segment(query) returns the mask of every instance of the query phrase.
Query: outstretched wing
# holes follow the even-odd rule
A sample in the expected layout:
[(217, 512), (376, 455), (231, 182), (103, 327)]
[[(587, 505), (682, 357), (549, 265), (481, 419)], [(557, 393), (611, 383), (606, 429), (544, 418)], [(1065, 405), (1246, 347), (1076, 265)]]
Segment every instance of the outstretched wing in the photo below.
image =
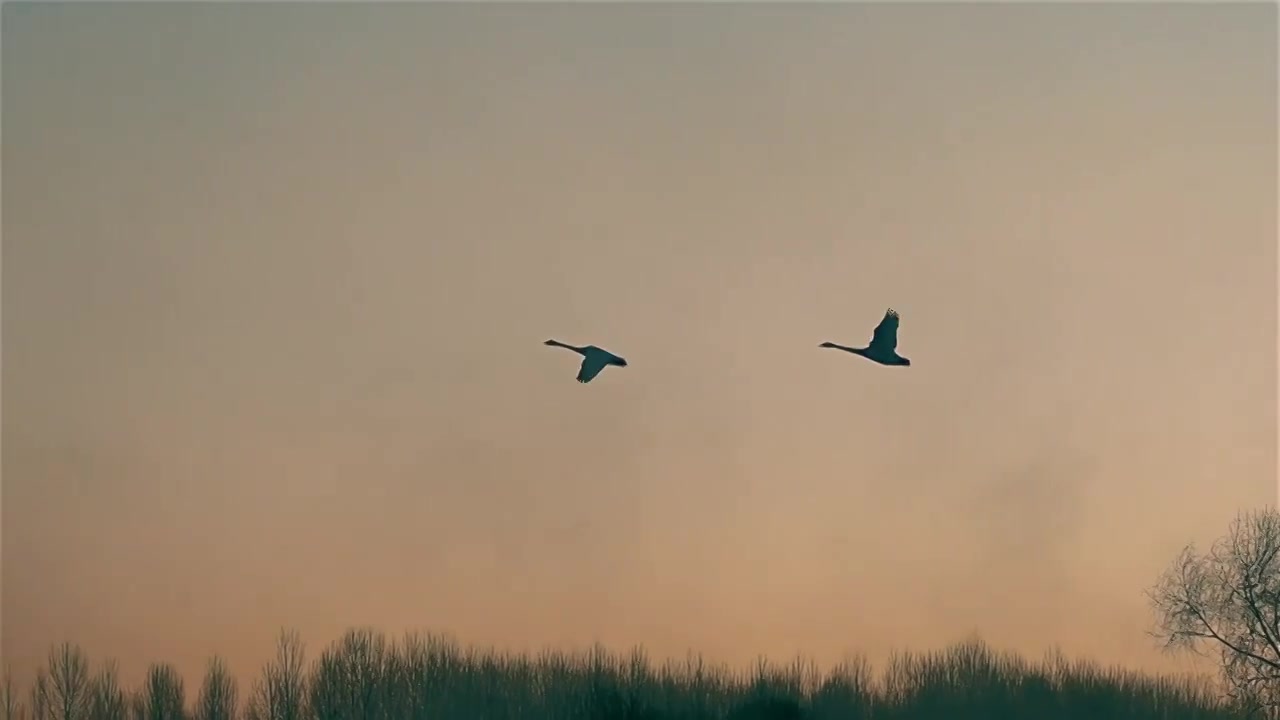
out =
[(608, 356), (598, 353), (586, 353), (577, 376), (577, 380), (582, 383), (587, 383), (597, 376), (608, 363)]
[(900, 320), (897, 312), (890, 307), (874, 331), (873, 337), (870, 343), (870, 347), (878, 350), (895, 351), (898, 341), (897, 334)]

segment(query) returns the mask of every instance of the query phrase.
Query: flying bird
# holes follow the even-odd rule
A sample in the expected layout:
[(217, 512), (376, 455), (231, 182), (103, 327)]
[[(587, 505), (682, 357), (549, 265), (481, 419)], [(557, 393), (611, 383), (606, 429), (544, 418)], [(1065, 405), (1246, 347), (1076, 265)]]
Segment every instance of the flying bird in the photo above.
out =
[(879, 364), (891, 366), (911, 366), (911, 361), (907, 358), (900, 356), (896, 351), (898, 341), (897, 334), (900, 320), (897, 312), (889, 307), (881, 321), (874, 330), (873, 336), (868, 346), (864, 348), (852, 348), (829, 342), (821, 343), (820, 348), (833, 348), (859, 355)]
[(576, 347), (552, 339), (545, 341), (544, 345), (568, 349), (583, 355), (583, 360), (576, 379), (581, 383), (588, 383), (594, 378), (608, 365), (627, 367), (627, 361), (621, 357), (593, 345), (582, 347)]

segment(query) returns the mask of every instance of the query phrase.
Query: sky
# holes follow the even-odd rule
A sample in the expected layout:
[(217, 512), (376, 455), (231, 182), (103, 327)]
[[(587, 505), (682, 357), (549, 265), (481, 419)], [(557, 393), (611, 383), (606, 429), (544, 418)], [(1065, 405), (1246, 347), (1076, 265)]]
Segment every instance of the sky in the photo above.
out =
[[(1144, 593), (1183, 545), (1221, 536), (1236, 512), (1276, 503), (1277, 7), (1273, 4), (802, 4), (4, 4), (2, 41), (3, 659), (26, 680), (54, 642), (70, 639), (135, 682), (150, 660), (168, 660), (193, 679), (214, 652), (247, 677), (267, 660), (280, 627), (298, 628), (312, 655), (350, 626), (452, 633), (459, 641), (512, 650), (644, 645), (655, 659), (696, 651), (731, 664), (803, 655), (826, 665), (856, 651), (879, 663), (892, 650), (937, 648), (972, 635), (1037, 658), (1047, 649), (1153, 670), (1178, 665), (1158, 652)], [(886, 368), (818, 344), (864, 345), (888, 306), (902, 314), (899, 350), (913, 366)], [(629, 360), (581, 386), (576, 355), (542, 341), (602, 346)]]

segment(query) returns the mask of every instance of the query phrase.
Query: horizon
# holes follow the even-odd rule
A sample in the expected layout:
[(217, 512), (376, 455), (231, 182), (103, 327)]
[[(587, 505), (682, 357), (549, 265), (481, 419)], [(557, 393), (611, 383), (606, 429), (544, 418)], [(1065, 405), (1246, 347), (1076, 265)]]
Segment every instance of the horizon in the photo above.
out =
[[(931, 647), (894, 649), (881, 662), (875, 662), (853, 649), (831, 663), (822, 664), (803, 654), (780, 658), (760, 655), (746, 662), (728, 663), (691, 649), (678, 656), (655, 657), (643, 644), (622, 648), (593, 643), (578, 647), (544, 647), (519, 650), (469, 643), (450, 633), (408, 629), (396, 634), (371, 626), (351, 626), (326, 642), (313, 644), (292, 628), (280, 628), (272, 643), (291, 635), (298, 640), (303, 673), (310, 677), (320, 669), (320, 657), (330, 653), (341, 655), (346, 638), (368, 634), (374, 641), (385, 641), (388, 653), (402, 652), (410, 641), (454, 653), (461, 657), (496, 657), (507, 661), (540, 663), (548, 656), (584, 660), (601, 653), (612, 661), (640, 657), (650, 670), (670, 669), (682, 674), (694, 663), (711, 673), (740, 680), (758, 677), (761, 670), (788, 673), (800, 668), (804, 674), (826, 677), (850, 669), (865, 668), (873, 684), (878, 688), (895, 662), (946, 657), (958, 650), (974, 647), (989, 653), (991, 658), (1015, 660), (1035, 669), (1055, 666), (1106, 673), (1123, 673), (1157, 681), (1163, 680), (1200, 686), (1221, 698), (1221, 680), (1212, 664), (1154, 671), (1115, 663), (1108, 664), (1062, 651), (1056, 644), (1035, 655), (993, 646), (975, 632)], [(253, 670), (240, 672), (220, 655), (210, 655), (205, 667), (191, 677), (179, 673), (188, 708), (195, 701), (213, 659), (223, 660), (225, 670), (237, 683), (238, 702), (242, 710), (252, 692), (254, 683), (262, 678), (266, 664), (279, 661), (274, 653)], [(64, 644), (82, 652), (87, 660), (90, 679), (110, 665), (115, 668), (120, 687), (127, 692), (142, 686), (148, 667), (174, 665), (159, 657), (150, 662), (131, 683), (120, 673), (115, 659), (109, 656), (95, 657), (74, 641), (63, 641), (50, 645), (49, 652), (59, 651)], [(24, 699), (30, 688), (14, 685), (19, 699)], [(48, 672), (48, 660), (41, 663), (39, 668)]]
[[(281, 632), (275, 662), (244, 687), (219, 663), (191, 690), (169, 664), (154, 664), (142, 688), (120, 686), (113, 674), (90, 670), (87, 701), (94, 707), (133, 707), (135, 716), (172, 715), (177, 704), (197, 717), (223, 718), (295, 716), (277, 711), (279, 698), (295, 698), (305, 717), (466, 715), (517, 709), (521, 717), (565, 717), (587, 711), (589, 717), (726, 717), (798, 718), (815, 711), (819, 717), (948, 717), (961, 708), (1037, 717), (1083, 711), (1136, 718), (1182, 716), (1234, 719), (1246, 716), (1213, 677), (1156, 675), (1050, 652), (1038, 660), (994, 648), (974, 636), (934, 651), (897, 653), (879, 669), (860, 656), (845, 657), (838, 666), (822, 667), (801, 657), (782, 662), (761, 657), (749, 668), (729, 668), (697, 655), (658, 664), (639, 647), (624, 652), (596, 646), (586, 651), (511, 655), (463, 645), (448, 637), (418, 635), (400, 641), (370, 628), (351, 628), (315, 658), (305, 659), (305, 642), (295, 633)], [(84, 668), (88, 659), (79, 648), (63, 646), (44, 677), (60, 677), (66, 668)], [(59, 705), (75, 701), (55, 689), (52, 696), (31, 694), (31, 703)], [(6, 684), (6, 708), (14, 698)], [(17, 717), (26, 717), (19, 701)]]
[[(2, 29), (3, 221), (2, 658), (25, 684), (53, 642), (71, 641), (135, 679), (157, 657), (195, 678), (216, 653), (239, 675), (260, 669), (281, 626), (324, 644), (348, 627), (433, 628), (485, 647), (647, 646), (654, 657), (696, 651), (733, 663), (803, 654), (825, 666), (856, 649), (878, 667), (893, 647), (935, 648), (977, 631), (992, 647), (1035, 657), (1045, 649), (1155, 672), (1191, 666), (1154, 648), (1144, 591), (1184, 545), (1218, 538), (1238, 510), (1277, 503), (1276, 5), (558, 4), (3, 4)], [(822, 341), (863, 346), (888, 307), (899, 311), (900, 369), (817, 347)], [(548, 338), (609, 349), (629, 361), (579, 385), (577, 356), (541, 345)]]

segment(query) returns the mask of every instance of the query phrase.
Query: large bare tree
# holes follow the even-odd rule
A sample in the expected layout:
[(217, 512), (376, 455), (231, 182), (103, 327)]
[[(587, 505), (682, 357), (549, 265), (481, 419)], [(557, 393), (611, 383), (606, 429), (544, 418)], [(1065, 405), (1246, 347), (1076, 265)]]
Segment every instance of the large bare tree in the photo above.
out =
[(1193, 545), (1186, 547), (1147, 593), (1158, 618), (1155, 635), (1165, 641), (1167, 649), (1188, 649), (1201, 654), (1216, 653), (1223, 678), (1235, 698), (1252, 710), (1280, 712), (1280, 511), (1271, 508), (1239, 514), (1226, 534), (1201, 555)]
[(39, 720), (83, 720), (87, 716), (91, 698), (91, 681), (87, 657), (78, 646), (67, 643), (51, 648), (47, 668), (39, 668), (31, 692), (32, 715)]
[(203, 684), (198, 696), (194, 713), (194, 720), (235, 720), (237, 711), (238, 689), (234, 677), (230, 674), (224, 661), (216, 655), (210, 660)]

